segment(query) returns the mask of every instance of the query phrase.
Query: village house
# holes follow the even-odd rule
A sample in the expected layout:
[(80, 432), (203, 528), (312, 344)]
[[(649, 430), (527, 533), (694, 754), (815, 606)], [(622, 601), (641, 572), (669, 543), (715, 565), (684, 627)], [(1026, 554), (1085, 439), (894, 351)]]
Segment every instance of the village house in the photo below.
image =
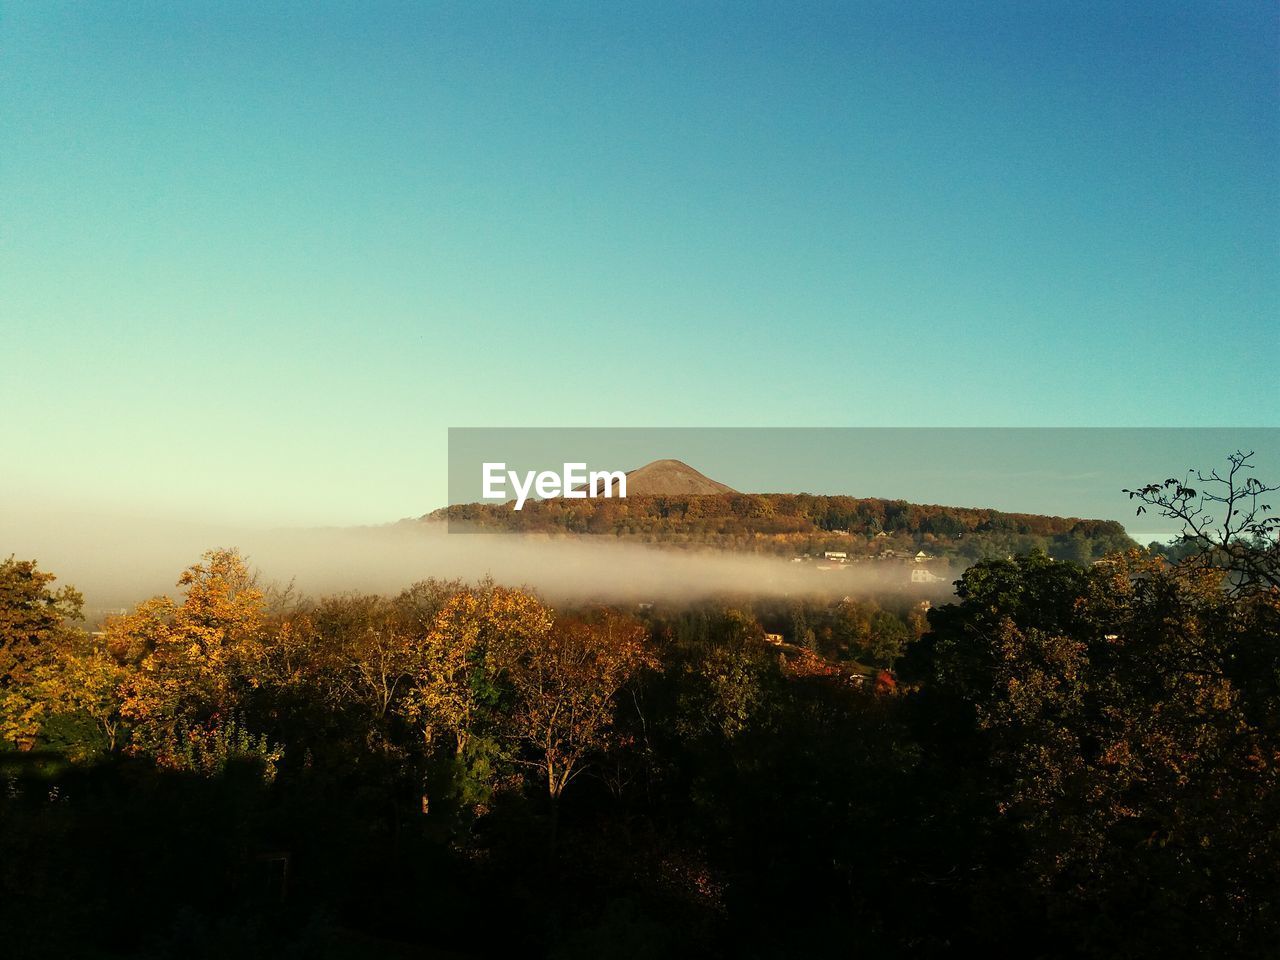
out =
[(911, 569), (911, 574), (910, 581), (913, 583), (921, 583), (928, 584), (944, 582), (945, 578), (934, 574), (929, 570), (922, 567)]

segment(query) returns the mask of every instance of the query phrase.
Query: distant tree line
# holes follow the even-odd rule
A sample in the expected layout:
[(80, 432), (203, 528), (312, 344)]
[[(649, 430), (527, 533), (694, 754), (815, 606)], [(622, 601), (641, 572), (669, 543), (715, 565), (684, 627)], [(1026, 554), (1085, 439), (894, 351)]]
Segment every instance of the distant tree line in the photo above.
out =
[(611, 536), (634, 541), (780, 554), (842, 550), (866, 557), (893, 550), (928, 547), (934, 555), (971, 561), (1041, 550), (1056, 558), (1087, 562), (1134, 545), (1118, 522), (1000, 512), (996, 510), (913, 504), (905, 501), (802, 494), (725, 494), (678, 496), (630, 496), (626, 498), (551, 499), (526, 503), (520, 512), (501, 504), (463, 504), (441, 509), (425, 518), (485, 529), (512, 532)]

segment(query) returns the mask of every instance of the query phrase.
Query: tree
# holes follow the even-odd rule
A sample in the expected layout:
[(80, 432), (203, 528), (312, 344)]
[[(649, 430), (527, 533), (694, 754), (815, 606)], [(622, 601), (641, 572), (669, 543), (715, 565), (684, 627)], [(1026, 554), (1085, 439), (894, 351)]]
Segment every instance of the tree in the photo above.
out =
[(879, 610), (872, 614), (868, 640), (864, 650), (872, 662), (887, 666), (890, 670), (911, 639), (910, 629), (899, 617), (887, 611)]
[(113, 754), (121, 744), (124, 721), (122, 713), (122, 692), (128, 673), (128, 667), (117, 660), (103, 645), (82, 643), (61, 652), (53, 662), (38, 669), (33, 692), (38, 698), (44, 714), (55, 712), (79, 713), (91, 719), (104, 738), (107, 751)]
[(765, 727), (770, 720), (774, 704), (779, 668), (774, 650), (763, 643), (763, 631), (755, 617), (739, 609), (729, 608), (710, 620), (705, 637), (689, 644), (677, 675), (679, 684), (677, 729), (684, 736), (712, 736), (718, 747), (725, 742), (732, 742), (750, 730)]
[(63, 626), (67, 620), (82, 620), (83, 597), (72, 586), (54, 590), (51, 585), (57, 578), (54, 574), (40, 571), (34, 561), (17, 561), (11, 556), (0, 564), (0, 690), (24, 681), (32, 667), (48, 660), (71, 633)]
[(846, 598), (834, 605), (831, 610), (829, 620), (832, 640), (837, 651), (843, 656), (857, 657), (864, 654), (871, 638), (873, 603), (861, 604)]
[(133, 665), (122, 683), (121, 715), (132, 725), (131, 749), (152, 755), (163, 765), (183, 767), (190, 753), (187, 746), (196, 738), (216, 737), (218, 728), (233, 721), (245, 692), (260, 683), (256, 668), (262, 654), (266, 623), (264, 595), (236, 550), (212, 550), (182, 574), (177, 584), (185, 589), (185, 600), (178, 605), (167, 597), (157, 597), (139, 604), (132, 613), (106, 622), (106, 647), (119, 661)]
[(1263, 499), (1280, 488), (1251, 476), (1253, 452), (1236, 451), (1228, 457), (1228, 465), (1221, 473), (1216, 467), (1207, 474), (1192, 467), (1183, 479), (1171, 478), (1123, 492), (1140, 502), (1136, 512), (1140, 516), (1150, 507), (1166, 518), (1178, 521), (1184, 526), (1177, 543), (1193, 547), (1196, 562), (1229, 571), (1228, 590), (1280, 589), (1280, 518)]
[(0, 563), (0, 736), (6, 742), (29, 748), (38, 732), (45, 710), (33, 684), (40, 670), (55, 659), (78, 635), (66, 626), (66, 621), (82, 619), (82, 596), (69, 585), (55, 591), (51, 585), (57, 579), (55, 575), (39, 570), (35, 561), (17, 561), (12, 556)]
[(990, 817), (987, 828), (1020, 856), (1020, 869), (1058, 913), (1107, 937), (1108, 952), (1157, 955), (1195, 941), (1213, 955), (1247, 954), (1273, 939), (1277, 898), (1273, 876), (1280, 840), (1273, 827), (1280, 808), (1280, 652), (1280, 598), (1274, 593), (1238, 597), (1222, 589), (1225, 572), (1199, 565), (1172, 566), (1134, 551), (1087, 569), (1034, 557), (980, 564), (962, 577), (957, 604), (931, 612), (932, 631), (922, 643), (928, 666), (925, 705), (933, 703), (941, 751), (986, 766), (977, 788)]
[(340, 701), (359, 704), (377, 724), (384, 721), (407, 690), (418, 670), (421, 636), (415, 636), (412, 625), (404, 622), (391, 602), (380, 596), (356, 594), (323, 599), (309, 618), (315, 639), (336, 662), (335, 678)]
[(553, 825), (558, 802), (566, 787), (581, 773), (591, 755), (607, 748), (612, 742), (616, 694), (643, 668), (656, 668), (659, 663), (648, 647), (648, 628), (633, 618), (605, 609), (589, 615), (558, 619), (551, 629), (526, 637), (503, 636), (499, 641), (498, 658), (515, 697), (509, 736), (531, 759), (522, 761), (535, 767), (544, 779), (553, 810)]
[(497, 674), (506, 667), (517, 649), (542, 643), (552, 624), (552, 613), (531, 594), (523, 591), (483, 584), (478, 588), (461, 591), (447, 599), (420, 645), (416, 670), (402, 708), (403, 715), (418, 728), (425, 748), (430, 751), (439, 737), (450, 739), (455, 752), (461, 754), (474, 732), (493, 725), (491, 714), (502, 694), (497, 685)]
[(426, 634), (435, 623), (437, 618), (451, 598), (465, 591), (466, 585), (460, 580), (440, 580), (431, 578), (411, 584), (395, 597), (392, 603), (400, 620), (405, 626), (419, 634)]

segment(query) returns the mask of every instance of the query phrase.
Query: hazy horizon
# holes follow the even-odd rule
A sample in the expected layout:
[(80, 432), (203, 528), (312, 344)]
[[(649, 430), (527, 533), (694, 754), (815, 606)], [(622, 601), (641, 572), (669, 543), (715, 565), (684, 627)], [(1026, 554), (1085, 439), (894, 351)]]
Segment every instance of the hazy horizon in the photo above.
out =
[(798, 568), (783, 557), (705, 550), (687, 552), (599, 537), (565, 538), (510, 534), (451, 534), (440, 524), (389, 525), (380, 527), (272, 529), (96, 517), (96, 523), (76, 527), (51, 525), (46, 518), (34, 518), (26, 531), (10, 527), (5, 539), (6, 550), (16, 549), (18, 559), (37, 559), (41, 567), (82, 592), (90, 609), (129, 607), (148, 596), (181, 593), (175, 585), (180, 573), (211, 549), (236, 548), (260, 574), (263, 583), (283, 586), (293, 582), (301, 594), (312, 597), (356, 591), (393, 594), (425, 578), (476, 582), (489, 577), (507, 586), (528, 586), (551, 600), (619, 602), (691, 599), (721, 594), (838, 596), (884, 583), (884, 571), (869, 568), (840, 570), (829, 576)]

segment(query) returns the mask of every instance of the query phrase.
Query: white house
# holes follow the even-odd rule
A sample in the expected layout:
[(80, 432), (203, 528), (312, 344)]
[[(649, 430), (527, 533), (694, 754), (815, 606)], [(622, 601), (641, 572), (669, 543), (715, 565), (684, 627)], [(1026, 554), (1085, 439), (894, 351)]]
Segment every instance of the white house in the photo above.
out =
[(923, 567), (911, 569), (911, 583), (936, 583), (943, 582), (946, 578), (934, 574), (929, 570)]

